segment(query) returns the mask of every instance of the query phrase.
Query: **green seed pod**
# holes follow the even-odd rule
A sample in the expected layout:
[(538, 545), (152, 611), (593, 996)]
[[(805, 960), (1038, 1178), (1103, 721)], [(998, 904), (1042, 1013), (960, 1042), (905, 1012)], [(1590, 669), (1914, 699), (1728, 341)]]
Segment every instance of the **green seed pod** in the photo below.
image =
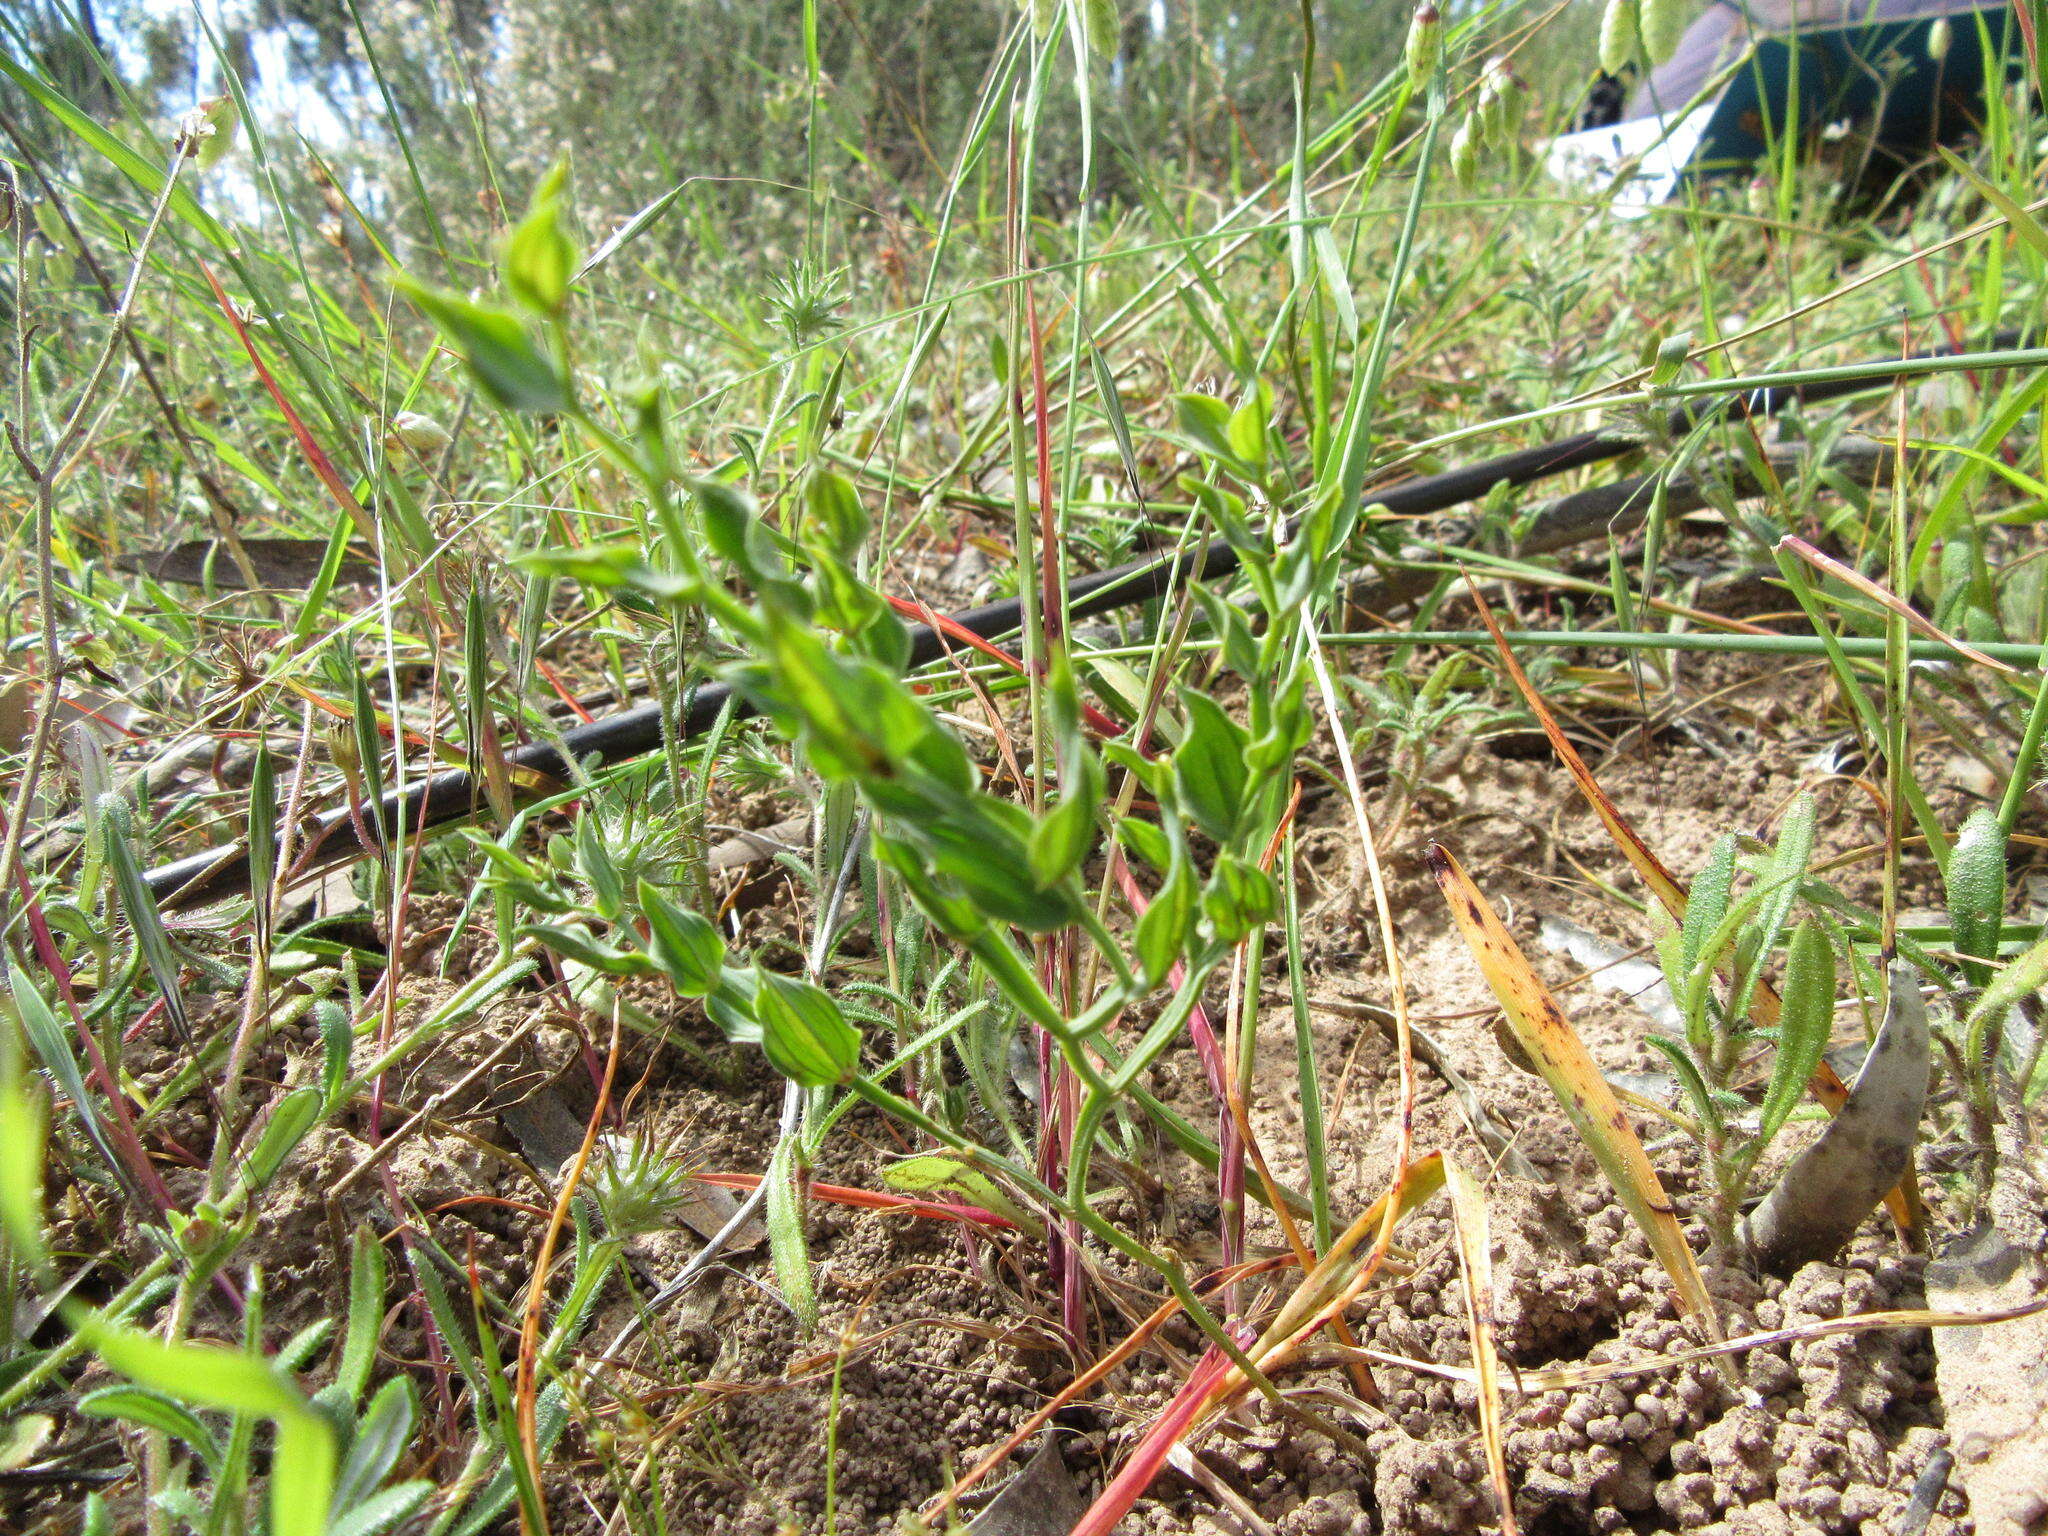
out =
[(1948, 16), (1939, 16), (1932, 22), (1926, 35), (1925, 44), (1926, 55), (1932, 62), (1940, 63), (1946, 58), (1953, 40), (1953, 29)]
[(1640, 0), (1639, 26), (1644, 48), (1652, 64), (1661, 64), (1675, 53), (1692, 13), (1684, 0)]
[(1965, 823), (1950, 854), (1946, 875), (1946, 893), (1954, 948), (1964, 956), (1963, 971), (1973, 986), (1984, 986), (1991, 977), (1986, 961), (1995, 960), (2001, 935), (2006, 895), (2006, 833), (1991, 807), (1979, 807)]
[(1490, 145), (1503, 146), (1513, 141), (1521, 112), (1524, 88), (1506, 59), (1497, 57), (1489, 61), (1481, 77), (1475, 110), (1483, 139)]
[(1469, 116), (1459, 123), (1449, 149), (1449, 161), (1454, 179), (1460, 187), (1469, 188), (1476, 180), (1480, 144), (1479, 133), (1475, 131), (1475, 116)]
[(1601, 69), (1609, 75), (1616, 75), (1637, 56), (1638, 16), (1637, 0), (1607, 0), (1600, 27), (1599, 46), (1599, 61)]
[(1422, 89), (1434, 73), (1441, 52), (1442, 40), (1442, 18), (1432, 0), (1423, 0), (1413, 14), (1404, 46), (1404, 60), (1411, 89)]

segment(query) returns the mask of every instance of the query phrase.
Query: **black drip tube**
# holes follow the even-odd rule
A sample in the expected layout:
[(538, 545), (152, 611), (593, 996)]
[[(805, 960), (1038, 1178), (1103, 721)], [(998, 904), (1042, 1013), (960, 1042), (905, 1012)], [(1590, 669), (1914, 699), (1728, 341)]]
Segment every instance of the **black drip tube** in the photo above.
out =
[[(1517, 486), (1623, 455), (1644, 445), (1638, 436), (1588, 432), (1370, 492), (1371, 501), (1397, 517), (1430, 514), (1482, 497), (1502, 481)], [(1188, 579), (1220, 579), (1238, 569), (1238, 554), (1219, 539), (1187, 554), (1151, 555), (1069, 583), (1069, 617), (1086, 618), (1160, 597)], [(230, 845), (198, 853), (152, 870), (145, 876), (149, 890), (164, 910), (190, 909), (246, 892), (250, 874), (246, 848)], [(1959, 354), (1955, 348), (1899, 359), (1897, 372), (1827, 381), (1801, 388), (1755, 391), (1701, 414), (1681, 408), (1670, 417), (1674, 435), (1707, 420), (1735, 420), (1772, 414), (1795, 401), (1810, 403), (1869, 392), (1919, 371), (1915, 365)], [(414, 833), (468, 818), (482, 802), (481, 786), (467, 770), (435, 774), (404, 792), (386, 795), (377, 825), (402, 825)], [(661, 706), (649, 703), (569, 728), (560, 739), (577, 761), (621, 762), (653, 751), (662, 744)], [(326, 812), (300, 833), (295, 865), (307, 871), (338, 866), (366, 856), (353, 820), (345, 810)], [(955, 613), (949, 622), (984, 639), (994, 639), (1020, 626), (1020, 601), (1014, 598)], [(732, 698), (728, 685), (713, 682), (695, 690), (680, 726), (684, 739), (707, 731)], [(554, 744), (534, 741), (506, 752), (509, 766), (555, 780), (567, 780), (570, 766)], [(946, 653), (942, 637), (932, 625), (910, 627), (912, 666), (930, 663)], [(2000, 333), (1992, 347), (2016, 345), (2017, 333)], [(739, 699), (737, 713), (752, 712)]]

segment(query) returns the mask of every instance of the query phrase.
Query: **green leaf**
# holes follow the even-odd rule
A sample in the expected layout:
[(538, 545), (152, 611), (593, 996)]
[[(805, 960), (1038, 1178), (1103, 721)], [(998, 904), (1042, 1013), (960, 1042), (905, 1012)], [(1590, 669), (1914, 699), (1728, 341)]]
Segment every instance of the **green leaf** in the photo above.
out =
[(1967, 180), (2007, 221), (2017, 236), (2044, 257), (2048, 257), (2048, 229), (2024, 206), (1981, 175), (1965, 161), (1944, 146), (1935, 146), (1949, 169)]
[(1167, 833), (1154, 823), (1126, 817), (1117, 824), (1117, 837), (1127, 850), (1160, 874), (1168, 873), (1173, 863), (1173, 848)]
[(212, 1476), (220, 1476), (223, 1451), (215, 1434), (190, 1411), (162, 1393), (135, 1385), (115, 1385), (89, 1393), (76, 1403), (78, 1411), (94, 1417), (117, 1419), (155, 1429), (185, 1442), (196, 1451)]
[(1985, 962), (1996, 960), (2002, 935), (2007, 883), (2007, 835), (1994, 808), (1984, 805), (1973, 812), (1957, 836), (1945, 873), (1946, 897), (1954, 948), (1966, 957), (1962, 967), (1971, 985), (1981, 987), (1989, 982), (1992, 970)]
[(1098, 758), (1091, 752), (1083, 754), (1070, 768), (1071, 785), (1032, 828), (1028, 845), (1028, 862), (1037, 885), (1042, 889), (1053, 887), (1079, 867), (1094, 845), (1097, 828), (1096, 817), (1104, 787), (1104, 774)]
[(1758, 915), (1741, 936), (1738, 947), (1743, 980), (1731, 1010), (1731, 1017), (1739, 1020), (1747, 1014), (1749, 1000), (1795, 906), (1812, 856), (1817, 826), (1817, 805), (1810, 795), (1801, 795), (1782, 819), (1777, 843), (1758, 880)]
[(410, 300), (444, 333), (468, 365), (479, 387), (492, 401), (508, 409), (553, 415), (571, 409), (572, 399), (566, 380), (531, 338), (521, 317), (509, 310), (480, 304), (455, 294), (428, 287), (402, 275), (397, 284)]
[(640, 952), (617, 949), (598, 940), (581, 924), (528, 924), (517, 929), (519, 937), (537, 939), (551, 950), (605, 975), (628, 976), (651, 974), (657, 968), (652, 958)]
[(308, 1086), (293, 1090), (281, 1100), (270, 1116), (248, 1157), (244, 1178), (251, 1193), (263, 1189), (274, 1176), (284, 1160), (312, 1128), (320, 1116), (324, 1097), (320, 1089)]
[(434, 1491), (435, 1484), (425, 1480), (411, 1480), (385, 1489), (345, 1512), (338, 1512), (329, 1525), (325, 1536), (382, 1536), (413, 1514)]
[(762, 1046), (771, 1064), (786, 1077), (806, 1088), (837, 1086), (848, 1082), (859, 1072), (860, 1034), (847, 1021), (833, 998), (814, 984), (778, 975), (757, 966), (754, 1010), (762, 1032)]
[(1678, 949), (1679, 977), (1671, 979), (1674, 992), (1683, 992), (1687, 980), (1703, 962), (1712, 966), (1719, 957), (1701, 955), (1707, 939), (1717, 930), (1729, 908), (1736, 865), (1737, 840), (1731, 832), (1716, 840), (1705, 864), (1690, 888)]
[[(30, 1094), (15, 1031), (0, 1026), (0, 1229), (20, 1257), (38, 1266), (46, 1259), (42, 1209), (46, 1134), (45, 1109), (40, 1094)], [(18, 1000), (26, 984), (9, 965), (9, 981)], [(5, 1373), (12, 1361), (0, 1362), (0, 1389), (5, 1387)]]
[[(122, 1168), (89, 1094), (66, 1032), (38, 990), (10, 961), (7, 966), (9, 990), (29, 1045), (67, 1097), (86, 1132), (112, 1172)], [(40, 1201), (40, 1170), (35, 1194)]]
[(1042, 1225), (1039, 1219), (1012, 1199), (987, 1174), (960, 1158), (936, 1153), (911, 1157), (885, 1167), (882, 1181), (892, 1189), (914, 1194), (940, 1190), (956, 1191), (986, 1210), (1010, 1220), (1024, 1230), (1035, 1231)]
[(725, 944), (715, 925), (695, 910), (672, 901), (643, 878), (636, 887), (641, 911), (648, 924), (650, 950), (680, 996), (704, 998), (719, 988), (724, 972)]
[(766, 1176), (767, 1187), (765, 1221), (769, 1237), (771, 1259), (784, 1299), (807, 1331), (816, 1325), (817, 1305), (802, 1217), (802, 1204), (796, 1182), (796, 1136), (790, 1135), (778, 1139)]
[(814, 468), (806, 478), (805, 499), (812, 526), (827, 548), (844, 559), (850, 559), (867, 537), (871, 521), (851, 480), (837, 472)]
[(503, 264), (507, 288), (520, 303), (544, 315), (556, 315), (564, 305), (577, 264), (576, 245), (561, 228), (560, 213), (561, 192), (566, 178), (566, 163), (559, 162), (540, 183), (527, 216), (507, 235)]
[(313, 1005), (314, 1018), (321, 1035), (323, 1056), (321, 1085), (325, 1110), (331, 1112), (338, 1107), (348, 1079), (353, 1045), (353, 1034), (346, 1009), (332, 999), (319, 999)]
[(1799, 1102), (1826, 1049), (1832, 1031), (1836, 980), (1835, 954), (1821, 925), (1809, 917), (1794, 930), (1788, 950), (1776, 1049), (1771, 1074), (1760, 1113), (1755, 1155), (1769, 1144)]
[(1226, 440), (1232, 456), (1248, 466), (1263, 471), (1268, 461), (1268, 426), (1273, 408), (1272, 390), (1262, 382), (1231, 414), (1226, 426)]
[(1200, 828), (1219, 843), (1227, 842), (1237, 825), (1245, 805), (1249, 780), (1247, 763), (1248, 733), (1206, 695), (1189, 689), (1182, 695), (1187, 721), (1186, 736), (1174, 756), (1174, 771), (1183, 804)]
[(179, 963), (143, 874), (133, 841), (133, 828), (128, 803), (118, 792), (103, 796), (100, 807), (111, 871), (124, 914), (128, 919), (139, 950), (164, 1001), (167, 1014), (181, 1032), (190, 1028), (179, 979)]
[(1173, 394), (1177, 422), (1182, 433), (1209, 455), (1225, 462), (1232, 462), (1237, 458), (1230, 441), (1231, 407), (1218, 397), (1191, 392)]
[(575, 851), (578, 870), (592, 890), (592, 904), (597, 913), (609, 922), (617, 923), (624, 910), (625, 900), (624, 883), (606, 841), (601, 817), (587, 806), (575, 823)]
[(1262, 869), (1234, 854), (1220, 855), (1202, 897), (1202, 909), (1217, 939), (1227, 944), (1237, 943), (1269, 920), (1278, 907), (1278, 890), (1273, 880)]
[(1136, 924), (1133, 945), (1142, 975), (1148, 985), (1157, 985), (1182, 955), (1193, 927), (1198, 893), (1194, 873), (1183, 851), (1176, 846), (1172, 868), (1165, 883)]
[(406, 1451), (418, 1417), (418, 1405), (411, 1380), (399, 1375), (386, 1382), (369, 1404), (336, 1481), (331, 1517), (336, 1518), (370, 1499)]
[(269, 1474), (272, 1536), (322, 1536), (334, 1478), (336, 1453), (332, 1428), (281, 1373), (259, 1356), (215, 1346), (165, 1342), (139, 1330), (91, 1316), (80, 1329), (81, 1338), (114, 1370), (187, 1404), (261, 1416), (274, 1422), (278, 1436)]
[(374, 1228), (365, 1221), (354, 1232), (349, 1279), (349, 1298), (347, 1324), (336, 1381), (351, 1405), (358, 1403), (367, 1387), (383, 1325), (387, 1266), (384, 1250)]

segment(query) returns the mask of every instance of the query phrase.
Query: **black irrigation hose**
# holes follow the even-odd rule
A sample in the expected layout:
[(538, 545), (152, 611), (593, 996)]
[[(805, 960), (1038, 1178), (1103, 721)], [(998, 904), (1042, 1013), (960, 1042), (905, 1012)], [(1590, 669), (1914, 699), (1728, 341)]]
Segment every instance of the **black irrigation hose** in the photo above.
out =
[[(1643, 445), (1637, 436), (1588, 432), (1371, 492), (1371, 500), (1394, 516), (1421, 516), (1481, 498), (1502, 481), (1517, 486), (1623, 455)], [(1150, 555), (1069, 583), (1069, 617), (1087, 618), (1162, 596), (1188, 578), (1217, 579), (1236, 572), (1240, 557), (1219, 539), (1188, 555)], [(250, 875), (246, 848), (231, 845), (192, 855), (152, 870), (145, 878), (152, 895), (165, 910), (189, 909), (246, 892)], [(1813, 403), (1868, 392), (1922, 371), (1916, 365), (1960, 354), (1957, 348), (1900, 359), (1896, 371), (1788, 389), (1754, 391), (1701, 414), (1681, 407), (1670, 418), (1674, 436), (1706, 420), (1730, 421), (1772, 414), (1793, 402)], [(465, 770), (435, 774), (404, 792), (388, 794), (371, 825), (402, 825), (415, 832), (467, 818), (482, 804), (481, 785)], [(618, 763), (653, 751), (662, 745), (661, 705), (649, 703), (567, 729), (561, 740), (578, 762)], [(342, 865), (364, 855), (353, 818), (343, 809), (319, 816), (298, 852), (301, 869)], [(990, 640), (1020, 627), (1020, 600), (1010, 599), (955, 613), (950, 623)], [(707, 731), (732, 698), (728, 685), (710, 682), (695, 690), (680, 726), (684, 739)], [(553, 744), (533, 741), (505, 753), (510, 767), (558, 780), (570, 779), (569, 764)], [(911, 626), (911, 665), (929, 664), (946, 654), (942, 636), (932, 625)], [(2000, 333), (1993, 347), (2015, 346), (2017, 333)], [(734, 701), (737, 714), (751, 713), (743, 699)]]

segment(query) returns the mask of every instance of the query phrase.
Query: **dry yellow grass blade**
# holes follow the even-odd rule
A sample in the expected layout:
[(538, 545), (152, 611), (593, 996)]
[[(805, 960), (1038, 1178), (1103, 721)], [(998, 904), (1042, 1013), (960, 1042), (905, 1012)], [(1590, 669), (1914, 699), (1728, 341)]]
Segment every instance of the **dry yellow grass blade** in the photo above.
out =
[[(1482, 594), (1468, 582), (1477, 612), (1494, 642), (1506, 673), (1543, 731), (1551, 746), (1616, 844), (1674, 923), (1682, 923), (1688, 907), (1687, 892), (1668, 868), (1635, 831), (1601, 786), (1521, 667)], [(1830, 1115), (1837, 1114), (1849, 1097), (1848, 1087), (1829, 1063), (1821, 1061), (1809, 1082), (1808, 1091)], [(1914, 1180), (1910, 1177), (1886, 1196), (1886, 1205), (1901, 1231), (1915, 1239), (1920, 1229), (1919, 1206)], [(1757, 1022), (1767, 1028), (1776, 1024), (1782, 1005), (1769, 981), (1759, 978), (1753, 989), (1751, 1005)]]
[[(1330, 1250), (1302, 1280), (1248, 1354), (1263, 1369), (1268, 1369), (1335, 1308), (1339, 1312), (1369, 1279), (1383, 1253), (1377, 1245), (1363, 1258), (1353, 1258), (1353, 1252), (1368, 1236), (1378, 1234), (1432, 1196), (1444, 1182), (1442, 1154), (1433, 1153), (1408, 1165), (1398, 1189), (1384, 1194), (1333, 1240)], [(1389, 1221), (1389, 1201), (1396, 1206)]]
[(1578, 1036), (1476, 885), (1447, 850), (1432, 842), (1428, 853), (1432, 871), (1456, 922), (1525, 1053), (1546, 1082), (1671, 1278), (1681, 1309), (1694, 1315), (1711, 1340), (1722, 1338), (1712, 1303), (1664, 1188), (1614, 1094)]
[(1452, 1157), (1445, 1156), (1444, 1167), (1447, 1190), (1453, 1210), (1477, 1392), (1480, 1429), (1504, 1536), (1518, 1536), (1502, 1440), (1498, 1364), (1493, 1335), (1493, 1288), (1489, 1215), (1484, 1191), (1470, 1173)]
[[(1588, 1362), (1569, 1366), (1519, 1369), (1514, 1374), (1515, 1388), (1524, 1396), (1551, 1391), (1573, 1391), (1602, 1384), (1668, 1373), (1688, 1364), (1744, 1353), (1760, 1347), (1886, 1330), (1992, 1326), (2048, 1311), (2048, 1296), (1994, 1311), (1894, 1310), (1857, 1314), (1745, 1334), (1710, 1345), (1616, 1361)], [(1314, 1352), (1307, 1364), (1338, 1364), (1354, 1357), (1440, 1379), (1477, 1385), (1477, 1372), (1471, 1367), (1445, 1364), (1368, 1347), (1354, 1350), (1333, 1343)]]

